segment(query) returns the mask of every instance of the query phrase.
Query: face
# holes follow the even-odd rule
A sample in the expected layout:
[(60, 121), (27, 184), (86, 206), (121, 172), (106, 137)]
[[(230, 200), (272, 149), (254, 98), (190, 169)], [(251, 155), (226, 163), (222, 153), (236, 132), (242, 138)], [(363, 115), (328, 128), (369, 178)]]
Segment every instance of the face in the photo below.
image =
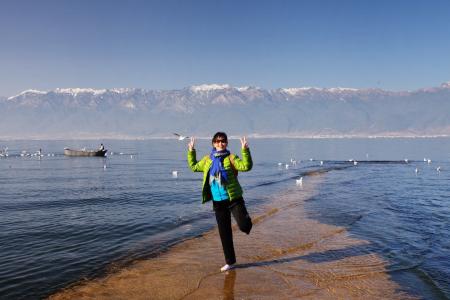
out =
[(222, 137), (218, 137), (213, 143), (214, 148), (218, 151), (225, 150), (227, 147), (227, 140)]

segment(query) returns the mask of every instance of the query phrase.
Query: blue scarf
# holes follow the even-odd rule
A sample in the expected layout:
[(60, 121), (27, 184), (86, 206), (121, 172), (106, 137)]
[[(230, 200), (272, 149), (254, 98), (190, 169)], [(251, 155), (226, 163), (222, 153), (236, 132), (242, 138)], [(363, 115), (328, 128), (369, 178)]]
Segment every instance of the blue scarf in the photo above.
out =
[(224, 158), (230, 155), (230, 152), (227, 150), (218, 151), (213, 148), (211, 152), (210, 157), (212, 161), (212, 164), (210, 170), (210, 176), (218, 176), (220, 184), (222, 184), (221, 179), (225, 179), (225, 183), (228, 180), (226, 171), (223, 166), (223, 162)]

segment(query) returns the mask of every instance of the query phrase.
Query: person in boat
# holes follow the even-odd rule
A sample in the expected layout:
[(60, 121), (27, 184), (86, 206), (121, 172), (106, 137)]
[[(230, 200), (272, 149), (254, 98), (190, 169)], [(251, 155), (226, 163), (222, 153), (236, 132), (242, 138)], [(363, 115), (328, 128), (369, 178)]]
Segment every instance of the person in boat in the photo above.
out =
[(98, 150), (100, 151), (104, 151), (104, 149), (105, 149), (103, 144), (101, 142), (101, 144)]
[(242, 159), (236, 155), (227, 150), (228, 141), (227, 136), (224, 132), (217, 132), (212, 139), (212, 149), (209, 155), (204, 156), (199, 162), (196, 158), (195, 138), (191, 137), (188, 146), (187, 161), (191, 170), (195, 172), (203, 172), (202, 204), (212, 200), (226, 264), (221, 269), (222, 272), (231, 269), (236, 262), (232, 233), (231, 218), (231, 213), (236, 221), (240, 230), (249, 235), (252, 227), (252, 221), (247, 211), (243, 197), (243, 192), (237, 177), (239, 171), (247, 172), (251, 170), (253, 164), (249, 147), (245, 137), (241, 138), (241, 149)]

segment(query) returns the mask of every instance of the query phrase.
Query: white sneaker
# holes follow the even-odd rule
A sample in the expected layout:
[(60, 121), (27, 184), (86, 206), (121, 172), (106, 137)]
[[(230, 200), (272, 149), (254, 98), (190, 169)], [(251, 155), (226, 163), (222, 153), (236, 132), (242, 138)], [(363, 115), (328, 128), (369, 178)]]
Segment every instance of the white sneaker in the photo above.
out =
[(224, 272), (229, 270), (233, 268), (233, 265), (226, 264), (220, 269), (222, 273), (223, 272)]

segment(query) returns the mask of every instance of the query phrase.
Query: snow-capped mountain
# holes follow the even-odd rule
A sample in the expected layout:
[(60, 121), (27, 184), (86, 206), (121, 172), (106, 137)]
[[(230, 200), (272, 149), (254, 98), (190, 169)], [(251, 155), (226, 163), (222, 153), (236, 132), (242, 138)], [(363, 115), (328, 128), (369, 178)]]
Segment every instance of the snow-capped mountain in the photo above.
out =
[(138, 137), (167, 136), (173, 131), (182, 131), (190, 134), (208, 135), (217, 130), (225, 130), (233, 134), (300, 136), (323, 135), (354, 135), (358, 136), (379, 135), (450, 135), (450, 81), (438, 87), (427, 88), (405, 92), (395, 92), (378, 89), (329, 88), (305, 87), (268, 90), (252, 86), (236, 87), (226, 84), (206, 84), (193, 86), (178, 90), (151, 90), (128, 88), (106, 89), (78, 88), (60, 88), (49, 91), (27, 90), (17, 95), (6, 98), (0, 98), (0, 137), (17, 138), (39, 137), (46, 138), (97, 135)]

